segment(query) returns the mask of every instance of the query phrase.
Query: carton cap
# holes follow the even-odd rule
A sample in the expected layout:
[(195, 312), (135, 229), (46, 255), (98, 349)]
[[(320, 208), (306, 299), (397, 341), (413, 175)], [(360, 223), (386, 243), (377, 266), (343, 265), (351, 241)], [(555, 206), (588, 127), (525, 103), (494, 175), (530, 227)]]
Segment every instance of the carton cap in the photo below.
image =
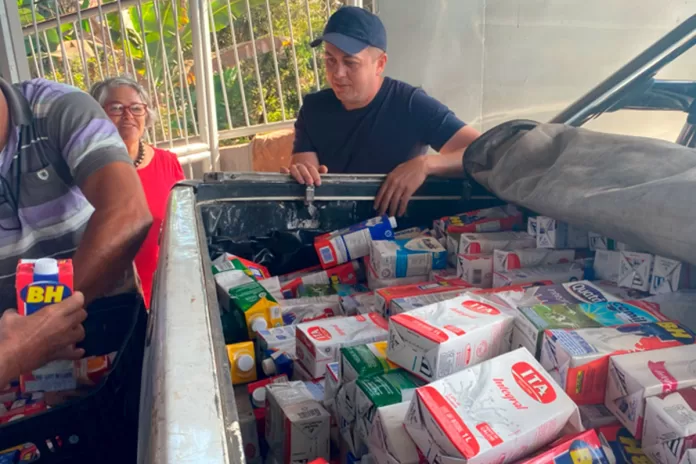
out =
[(258, 332), (261, 330), (267, 329), (268, 325), (267, 321), (260, 317), (255, 319), (251, 322), (251, 328), (252, 332)]
[(253, 391), (252, 396), (252, 401), (253, 405), (260, 408), (260, 407), (264, 407), (265, 403), (266, 395), (266, 389), (264, 386)]
[(247, 354), (243, 354), (234, 361), (239, 369), (244, 372), (248, 372), (253, 369), (254, 365), (254, 358)]
[(276, 373), (276, 369), (275, 364), (271, 358), (267, 358), (262, 361), (262, 369), (265, 375), (270, 376)]
[(59, 273), (59, 269), (57, 260), (50, 258), (42, 258), (37, 260), (34, 264), (34, 274), (45, 275), (54, 275)]
[(395, 217), (391, 216), (390, 215), (389, 220), (390, 224), (392, 228), (396, 228), (397, 226), (397, 222)]

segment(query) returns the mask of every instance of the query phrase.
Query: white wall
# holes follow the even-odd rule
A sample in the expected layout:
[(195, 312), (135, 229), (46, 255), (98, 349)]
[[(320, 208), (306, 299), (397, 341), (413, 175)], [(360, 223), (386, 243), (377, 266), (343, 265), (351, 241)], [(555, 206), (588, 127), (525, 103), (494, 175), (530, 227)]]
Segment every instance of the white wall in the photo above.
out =
[[(422, 87), (429, 93), (447, 104), (464, 120), (483, 130), (510, 119), (523, 118), (546, 121), (555, 115), (696, 11), (696, 0), (379, 0), (379, 14), (387, 27), (389, 60), (387, 74)], [(620, 117), (602, 116), (591, 128), (669, 138), (675, 136), (684, 120), (684, 114), (661, 115), (660, 124), (644, 114), (625, 116)], [(696, 49), (676, 61), (661, 77), (696, 79)]]

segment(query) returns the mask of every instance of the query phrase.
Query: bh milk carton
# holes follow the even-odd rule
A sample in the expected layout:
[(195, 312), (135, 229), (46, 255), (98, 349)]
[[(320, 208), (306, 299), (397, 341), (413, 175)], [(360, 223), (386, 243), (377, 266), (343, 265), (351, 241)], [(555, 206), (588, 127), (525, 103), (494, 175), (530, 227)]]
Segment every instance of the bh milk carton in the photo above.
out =
[(387, 355), (391, 361), (427, 381), (435, 380), (459, 371), (467, 367), (499, 355), (509, 350), (514, 314), (509, 309), (499, 306), (480, 296), (474, 295), (464, 295), (453, 299), (420, 308), (391, 317), (389, 321), (389, 339)]
[(325, 374), (326, 364), (339, 360), (340, 348), (345, 347), (386, 340), (388, 333), (386, 320), (376, 312), (367, 314), (348, 317), (337, 317), (329, 319), (325, 319), (304, 323), (297, 326), (297, 343), (296, 347), (298, 362), (313, 378), (319, 378)]
[(322, 267), (326, 269), (369, 255), (372, 241), (377, 240), (394, 240), (394, 229), (397, 225), (395, 218), (384, 215), (370, 219), (349, 227), (316, 237), (314, 245)]
[(534, 284), (538, 285), (559, 284), (571, 281), (583, 280), (585, 272), (582, 265), (572, 262), (573, 263), (558, 264), (554, 265), (519, 269), (503, 272), (495, 272), (493, 275), (493, 288), (521, 285)]
[(445, 269), (447, 265), (447, 251), (434, 237), (419, 237), (411, 240), (373, 241), (370, 257), (372, 265), (378, 276), (382, 278), (397, 278), (417, 276), (426, 276), (434, 269)]
[(644, 430), (642, 444), (643, 451), (655, 464), (690, 464), (696, 462), (696, 388), (691, 387), (652, 397), (646, 399)]
[[(71, 260), (57, 260), (49, 258), (34, 260), (20, 260), (17, 267), (16, 282), (16, 289), (18, 312), (21, 316), (28, 316), (48, 305), (61, 302), (73, 293), (73, 269)], [(77, 385), (77, 379), (74, 370), (74, 363), (70, 361), (54, 361), (29, 373), (21, 374), (20, 379), (21, 392), (28, 393), (40, 391), (48, 392), (75, 389)]]
[(575, 250), (534, 249), (527, 249), (514, 251), (500, 250), (495, 250), (493, 254), (493, 272), (504, 272), (517, 269), (560, 264), (569, 263), (575, 260)]
[(369, 451), (377, 463), (390, 464), (428, 464), (427, 460), (420, 452), (404, 428), (404, 424), (410, 401), (399, 403), (376, 408), (372, 422), (372, 427), (369, 433), (368, 446)]
[(602, 464), (608, 464), (609, 461), (603, 449), (603, 445), (595, 430), (588, 430), (583, 432), (563, 436), (557, 440), (545, 447), (533, 456), (518, 462), (518, 464), (543, 464), (569, 462), (582, 462)]
[(493, 276), (494, 258), (492, 254), (461, 254), (457, 256), (457, 274), (461, 279), (469, 284), (473, 287), (482, 288), (491, 288), (493, 280)]
[(602, 442), (603, 448), (611, 464), (629, 463), (634, 464), (650, 464), (651, 462), (646, 456), (641, 447), (640, 441), (636, 440), (625, 427), (620, 424), (601, 427), (598, 430), (598, 434)]
[(616, 327), (589, 328), (573, 330), (546, 330), (541, 353), (541, 363), (548, 371), (552, 371), (561, 386), (579, 404), (603, 404), (606, 388), (609, 357), (614, 355), (694, 344), (695, 335), (689, 329), (675, 322), (654, 322), (656, 323), (633, 324)]
[(265, 435), (272, 455), (279, 463), (290, 464), (309, 461), (318, 457), (329, 459), (330, 455), (330, 415), (315, 398), (303, 382), (287, 382), (285, 383), (273, 383), (266, 386), (266, 412)]
[(659, 350), (633, 353), (611, 357), (609, 361), (608, 380), (605, 398), (605, 405), (637, 439), (641, 438), (643, 430), (643, 422), (645, 415), (645, 402), (646, 398), (674, 391), (688, 387), (696, 386), (696, 345), (685, 345)]
[(489, 360), (417, 389), (408, 411), (404, 425), (408, 433), (430, 463), (450, 463), (485, 464), (515, 462), (554, 440), (568, 424), (569, 429), (582, 430), (577, 406), (551, 378), (527, 350), (519, 349)]
[(578, 249), (589, 248), (589, 237), (587, 231), (556, 220), (548, 217), (540, 216), (537, 219), (537, 248), (563, 248), (567, 249), (571, 248)]
[(473, 234), (462, 234), (460, 238), (460, 245), (458, 251), (459, 254), (490, 254), (497, 250), (514, 250), (532, 248), (536, 248), (536, 242), (535, 238), (525, 232), (506, 231), (506, 232), (481, 233)]

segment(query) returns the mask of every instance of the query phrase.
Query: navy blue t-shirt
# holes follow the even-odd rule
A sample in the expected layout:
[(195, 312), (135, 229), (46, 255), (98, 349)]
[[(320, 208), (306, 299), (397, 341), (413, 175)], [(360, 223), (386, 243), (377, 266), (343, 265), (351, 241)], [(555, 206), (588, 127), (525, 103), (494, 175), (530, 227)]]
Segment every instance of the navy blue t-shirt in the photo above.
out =
[(465, 125), (454, 113), (441, 103), (428, 95), (421, 89), (387, 77), (373, 101), (367, 107), (347, 111), (330, 88), (306, 96), (295, 125), (295, 136), (293, 153), (317, 152), (320, 164), (327, 166), (329, 173), (387, 174), (401, 163), (426, 152), (428, 145), (439, 151), (453, 135)]

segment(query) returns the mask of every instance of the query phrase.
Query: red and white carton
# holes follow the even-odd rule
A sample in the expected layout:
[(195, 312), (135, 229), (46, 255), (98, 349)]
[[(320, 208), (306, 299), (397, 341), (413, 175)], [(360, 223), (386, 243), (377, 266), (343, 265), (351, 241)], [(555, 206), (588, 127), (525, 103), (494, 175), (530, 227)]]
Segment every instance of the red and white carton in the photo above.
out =
[(431, 464), (486, 464), (514, 462), (556, 439), (562, 431), (575, 432), (582, 430), (578, 408), (526, 349), (518, 349), (416, 389), (404, 425), (408, 433)]
[(394, 315), (403, 313), (425, 306), (452, 299), (465, 293), (470, 289), (467, 288), (460, 288), (454, 291), (420, 295), (410, 297), (398, 298), (391, 300), (389, 313), (390, 317)]
[(508, 231), (504, 232), (483, 233), (473, 234), (462, 234), (460, 238), (460, 245), (458, 251), (459, 254), (482, 254), (493, 253), (495, 249), (502, 250), (514, 250), (536, 248), (536, 238), (524, 232)]
[(292, 279), (284, 283), (281, 289), (283, 296), (288, 299), (297, 298), (298, 294), (298, 289), (303, 285), (317, 285), (348, 284), (353, 285), (358, 283), (359, 279), (360, 266), (358, 261), (351, 261), (326, 270), (320, 270), (298, 277)]
[(544, 337), (541, 355), (541, 364), (553, 375), (568, 394), (579, 405), (604, 403), (607, 380), (609, 357), (629, 353), (654, 350), (692, 344), (696, 341), (696, 335), (683, 325), (671, 321), (631, 324), (615, 327), (586, 328), (573, 330), (547, 330)]
[(687, 387), (696, 386), (696, 345), (686, 345), (664, 349), (634, 353), (611, 357), (609, 361), (608, 379), (605, 400), (605, 405), (638, 440), (642, 437), (643, 427), (643, 422), (645, 415), (645, 400), (649, 397), (671, 392)]
[(523, 213), (513, 205), (504, 205), (506, 206), (495, 207), (476, 210), (453, 216), (444, 217), (434, 221), (434, 231), (437, 237), (452, 233), (470, 233), (504, 231), (522, 228), (523, 224)]
[(410, 405), (409, 401), (376, 408), (374, 417), (369, 435), (368, 446), (369, 451), (375, 461), (380, 464), (428, 464), (427, 460), (420, 452), (404, 428), (405, 419)]
[(570, 249), (566, 250), (539, 249), (509, 250), (495, 250), (493, 253), (493, 270), (496, 272), (503, 272), (517, 269), (568, 263), (574, 261), (576, 253), (575, 250)]
[(603, 464), (608, 464), (608, 458), (603, 449), (603, 445), (596, 431), (592, 430), (588, 430), (583, 432), (563, 436), (557, 440), (545, 447), (532, 457), (522, 460), (517, 464), (544, 464), (570, 462), (574, 463)]
[(696, 388), (690, 387), (672, 393), (651, 397), (646, 400), (646, 413), (642, 445), (643, 452), (656, 464), (693, 464), (696, 460)]
[(459, 279), (456, 268), (447, 267), (449, 268), (437, 270), (432, 270), (429, 274), (429, 281), (437, 282), (451, 280), (455, 280)]
[(514, 313), (507, 308), (495, 304), (481, 296), (466, 294), (456, 298), (420, 308), (391, 317), (389, 321), (389, 336), (387, 354), (389, 360), (426, 381), (436, 380), (506, 352), (510, 350), (510, 335), (513, 327)]
[(386, 340), (388, 335), (388, 328), (387, 321), (380, 315), (375, 313), (348, 317), (338, 317), (314, 321), (298, 325), (296, 329), (297, 344), (296, 342), (297, 359), (300, 365), (314, 378), (322, 378), (326, 372), (326, 364), (340, 360), (340, 348)]
[(502, 287), (529, 284), (560, 284), (571, 281), (583, 280), (585, 271), (582, 265), (572, 262), (570, 263), (520, 269), (503, 272), (495, 272), (493, 275), (493, 287)]
[(493, 269), (494, 259), (493, 254), (459, 254), (457, 257), (457, 273), (459, 277), (473, 287), (482, 288), (491, 288), (493, 279)]
[(451, 280), (443, 282), (421, 282), (414, 284), (386, 288), (380, 289), (375, 292), (375, 303), (376, 311), (386, 317), (391, 316), (391, 302), (396, 299), (451, 292), (461, 288), (464, 289), (472, 287), (468, 284), (460, 280)]
[(620, 251), (619, 257), (618, 285), (622, 287), (631, 288), (642, 291), (648, 291), (650, 286), (650, 279), (654, 256), (650, 254), (627, 251)]

